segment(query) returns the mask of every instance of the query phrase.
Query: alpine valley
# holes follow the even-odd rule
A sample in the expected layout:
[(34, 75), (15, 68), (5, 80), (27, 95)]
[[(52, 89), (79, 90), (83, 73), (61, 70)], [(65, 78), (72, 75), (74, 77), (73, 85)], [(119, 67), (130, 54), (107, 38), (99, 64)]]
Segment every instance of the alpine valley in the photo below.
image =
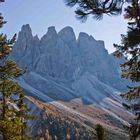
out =
[(124, 58), (118, 60), (111, 55), (105, 48), (103, 41), (97, 40), (85, 33), (81, 32), (76, 40), (76, 38), (73, 29), (70, 27), (66, 27), (57, 33), (54, 27), (49, 27), (47, 32), (40, 40), (37, 35), (35, 36), (32, 35), (32, 31), (29, 25), (23, 25), (21, 30), (18, 35), (18, 38), (14, 47), (13, 52), (9, 58), (17, 62), (22, 69), (26, 69), (26, 73), (21, 77), (17, 79), (20, 84), (24, 90), (27, 96), (27, 103), (31, 108), (32, 114), (33, 114), (39, 117), (35, 122), (30, 125), (34, 130), (40, 125), (38, 125), (41, 119), (41, 115), (40, 114), (42, 111), (52, 115), (54, 117), (60, 117), (75, 122), (80, 125), (84, 127), (88, 130), (94, 133), (96, 124), (101, 124), (106, 130), (110, 134), (109, 137), (110, 140), (117, 140), (126, 139), (127, 135), (124, 126), (129, 126), (130, 120), (134, 118), (134, 115), (127, 110), (122, 106), (123, 100), (119, 94), (127, 90), (127, 85), (132, 84), (126, 80), (121, 78), (121, 71), (119, 65), (126, 60)]

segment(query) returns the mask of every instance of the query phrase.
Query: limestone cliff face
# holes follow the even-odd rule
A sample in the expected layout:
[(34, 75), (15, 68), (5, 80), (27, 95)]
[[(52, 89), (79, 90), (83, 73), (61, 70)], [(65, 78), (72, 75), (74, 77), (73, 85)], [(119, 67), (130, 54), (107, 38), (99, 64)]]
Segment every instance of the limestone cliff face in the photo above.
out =
[[(58, 100), (60, 99), (65, 100), (69, 100), (80, 97), (83, 101), (93, 103), (98, 103), (106, 97), (110, 96), (113, 97), (115, 92), (125, 90), (128, 83), (128, 81), (122, 80), (120, 77), (119, 68), (117, 60), (111, 56), (105, 48), (103, 41), (97, 41), (91, 36), (85, 33), (81, 32), (79, 35), (78, 39), (76, 39), (73, 29), (70, 27), (66, 27), (57, 33), (54, 26), (49, 27), (47, 33), (40, 39), (36, 36), (32, 36), (32, 31), (29, 25), (23, 25), (20, 32), (12, 54), (9, 58), (13, 59), (23, 68), (27, 67), (27, 72), (20, 81), (24, 88), (29, 90), (29, 86), (35, 89), (49, 97), (54, 100)], [(37, 92), (36, 95), (43, 99), (42, 95)]]

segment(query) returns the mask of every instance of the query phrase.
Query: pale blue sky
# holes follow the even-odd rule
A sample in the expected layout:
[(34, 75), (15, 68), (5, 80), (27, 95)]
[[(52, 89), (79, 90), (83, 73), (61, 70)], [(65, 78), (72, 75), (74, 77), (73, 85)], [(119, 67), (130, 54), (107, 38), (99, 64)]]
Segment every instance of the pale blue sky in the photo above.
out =
[(6, 2), (5, 2), (0, 5), (0, 10), (5, 18), (6, 21), (8, 21), (6, 25), (0, 30), (3, 32), (7, 34), (10, 38), (13, 34), (18, 32), (23, 24), (30, 24), (30, 25), (32, 29), (33, 35), (38, 34), (39, 38), (40, 37), (47, 32), (47, 28), (50, 26), (55, 26), (57, 31), (60, 31), (63, 27), (67, 26), (71, 26), (74, 30), (77, 37), (79, 33), (80, 32), (85, 32), (94, 37), (95, 39), (100, 40), (104, 40), (106, 47), (110, 53), (114, 51), (113, 45), (114, 41), (116, 43), (120, 43), (120, 34), (125, 33), (127, 28), (122, 16), (112, 17), (104, 16), (103, 20), (99, 21), (93, 20), (90, 16), (87, 21), (88, 22), (82, 23), (78, 20), (75, 17), (74, 8), (70, 8), (65, 6), (63, 0), (6, 0)]

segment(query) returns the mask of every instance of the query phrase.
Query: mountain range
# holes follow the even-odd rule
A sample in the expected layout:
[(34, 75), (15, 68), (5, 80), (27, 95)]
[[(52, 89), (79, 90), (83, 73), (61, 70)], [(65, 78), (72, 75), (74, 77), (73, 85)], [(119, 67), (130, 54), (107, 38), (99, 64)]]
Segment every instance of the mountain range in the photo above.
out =
[[(95, 119), (86, 112), (84, 107), (82, 111), (78, 109), (76, 110), (72, 108), (72, 105), (77, 104), (87, 107), (87, 110), (92, 110), (91, 106), (98, 112), (104, 112), (122, 124), (129, 125), (129, 119), (134, 116), (122, 106), (123, 99), (118, 94), (127, 90), (126, 86), (132, 83), (126, 80), (121, 78), (121, 71), (119, 65), (125, 61), (125, 58), (119, 59), (114, 58), (112, 54), (109, 54), (105, 47), (104, 42), (100, 40), (96, 40), (91, 36), (85, 33), (81, 32), (77, 39), (74, 32), (71, 27), (65, 27), (60, 31), (56, 33), (55, 27), (49, 27), (47, 32), (44, 36), (39, 39), (37, 35), (35, 36), (32, 35), (32, 31), (29, 25), (22, 25), (21, 31), (19, 32), (17, 40), (10, 58), (17, 62), (22, 69), (26, 69), (26, 72), (21, 78), (17, 79), (18, 81), (25, 91), (26, 94), (31, 96), (43, 102), (48, 103), (70, 114), (83, 118), (87, 118), (91, 123), (95, 123), (100, 122), (108, 128), (112, 129), (107, 122), (103, 122), (100, 115), (99, 116), (98, 120)], [(115, 131), (116, 126), (113, 125)], [(110, 118), (107, 119), (110, 121)]]

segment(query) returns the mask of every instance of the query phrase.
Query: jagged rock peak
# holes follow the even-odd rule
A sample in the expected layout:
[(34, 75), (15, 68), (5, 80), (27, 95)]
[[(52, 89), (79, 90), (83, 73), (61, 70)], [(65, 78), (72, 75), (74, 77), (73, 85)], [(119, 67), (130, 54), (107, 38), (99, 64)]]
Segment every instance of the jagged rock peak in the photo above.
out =
[(59, 34), (64, 33), (64, 34), (73, 33), (74, 34), (73, 28), (69, 26), (65, 27), (59, 32)]
[(76, 45), (76, 37), (72, 27), (68, 26), (64, 28), (58, 33), (58, 36), (68, 45), (72, 45), (72, 46)]
[(79, 35), (78, 39), (79, 38), (89, 38), (90, 37), (87, 33), (83, 32), (80, 32)]
[(42, 45), (44, 45), (50, 40), (51, 41), (57, 38), (57, 33), (54, 26), (50, 26), (52, 27), (48, 27), (48, 31), (47, 32), (41, 39)]
[(56, 32), (55, 27), (56, 26), (52, 26), (48, 27), (48, 32)]
[(80, 32), (79, 34), (78, 41), (80, 39), (84, 40), (83, 39), (90, 41), (97, 42), (97, 41), (92, 35), (88, 35), (88, 34), (84, 32)]
[(68, 37), (66, 36), (73, 37), (75, 40), (75, 34), (72, 27), (68, 26), (64, 28), (58, 33), (60, 37), (61, 36), (65, 36)]
[(20, 32), (19, 32), (18, 36), (18, 40), (16, 40), (21, 42), (22, 40), (23, 42), (30, 41), (33, 39), (32, 31), (29, 25), (30, 24), (25, 24), (27, 25), (23, 25)]
[(28, 24), (24, 25), (23, 25), (20, 32), (25, 33), (31, 35), (32, 35), (32, 31), (30, 25)]
[(34, 40), (40, 41), (39, 40), (39, 39), (38, 35), (36, 35), (34, 36)]
[(48, 30), (46, 35), (57, 35), (57, 33), (55, 29), (55, 26), (52, 26), (48, 27)]

